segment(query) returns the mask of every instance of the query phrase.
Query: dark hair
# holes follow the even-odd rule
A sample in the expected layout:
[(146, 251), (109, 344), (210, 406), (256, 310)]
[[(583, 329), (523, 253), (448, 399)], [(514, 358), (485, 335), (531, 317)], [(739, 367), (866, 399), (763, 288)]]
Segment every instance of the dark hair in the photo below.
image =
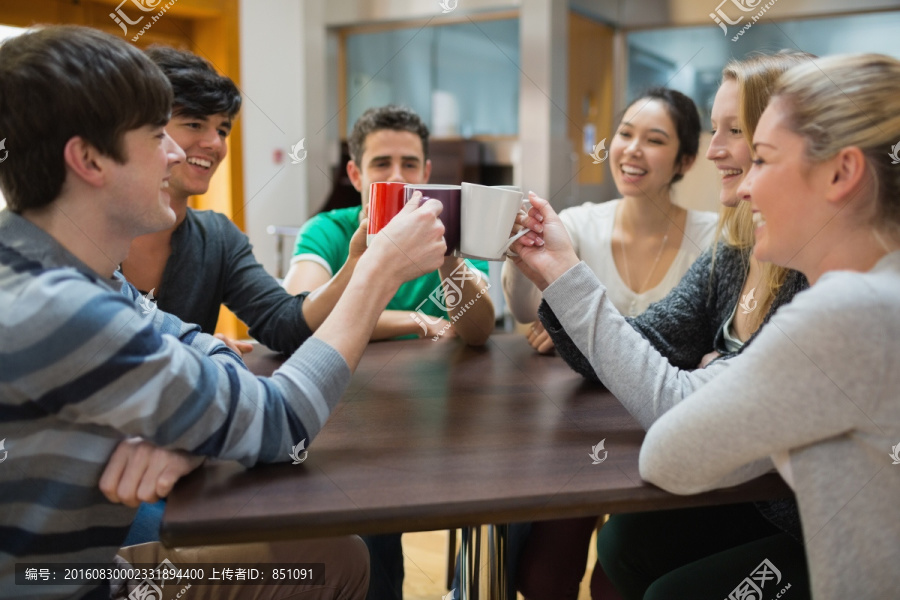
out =
[(118, 38), (94, 29), (74, 26), (52, 26), (28, 32), (4, 42), (0, 47), (0, 131), (7, 140), (8, 159), (0, 168), (0, 186), (11, 210), (17, 213), (46, 206), (60, 194), (66, 175), (63, 153), (66, 143), (74, 137), (81, 137), (99, 151), (120, 163), (127, 162), (122, 140), (126, 132), (148, 125), (163, 126), (169, 121), (172, 98), (171, 87), (163, 74), (141, 51)]
[(372, 108), (365, 111), (355, 123), (348, 142), (351, 158), (359, 167), (364, 151), (365, 141), (368, 135), (381, 130), (408, 131), (419, 136), (422, 144), (424, 159), (428, 159), (428, 146), (429, 130), (419, 116), (409, 108), (392, 105), (382, 107)]
[[(685, 156), (695, 158), (698, 153), (701, 124), (698, 110), (693, 100), (684, 94), (673, 89), (662, 87), (654, 87), (645, 91), (629, 104), (625, 111), (641, 100), (656, 100), (662, 102), (666, 107), (668, 113), (675, 125), (679, 143), (675, 164), (679, 165)], [(683, 173), (677, 173), (669, 184), (674, 184), (683, 178)]]
[(145, 51), (147, 55), (163, 72), (168, 78), (172, 86), (174, 95), (174, 105), (173, 110), (174, 114), (195, 118), (203, 118), (222, 113), (232, 119), (238, 114), (242, 102), (239, 90), (231, 79), (218, 73), (208, 61), (192, 53), (164, 46), (152, 46)]

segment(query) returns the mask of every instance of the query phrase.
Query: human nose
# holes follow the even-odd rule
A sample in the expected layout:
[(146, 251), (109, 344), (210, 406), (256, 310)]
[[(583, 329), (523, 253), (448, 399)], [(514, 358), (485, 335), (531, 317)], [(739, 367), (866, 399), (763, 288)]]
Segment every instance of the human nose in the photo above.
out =
[(630, 140), (629, 140), (624, 149), (624, 153), (634, 155), (641, 153), (642, 148), (640, 140), (636, 135)]
[(387, 181), (392, 182), (405, 182), (402, 171), (402, 163), (398, 162), (396, 163), (392, 163), (390, 167), (390, 175)]
[(200, 140), (200, 146), (205, 149), (210, 149), (218, 152), (224, 148), (224, 141), (215, 128), (212, 128), (204, 133)]
[(720, 158), (724, 158), (726, 154), (726, 150), (721, 138), (721, 134), (720, 131), (716, 131), (711, 137), (709, 146), (705, 157), (709, 160), (714, 160)]
[(752, 184), (756, 174), (756, 166), (751, 166), (744, 176), (736, 191), (738, 199), (742, 201), (751, 201), (751, 194)]
[(186, 155), (184, 151), (166, 131), (165, 133), (164, 144), (168, 161), (168, 165), (170, 168), (175, 165), (182, 162), (186, 159)]

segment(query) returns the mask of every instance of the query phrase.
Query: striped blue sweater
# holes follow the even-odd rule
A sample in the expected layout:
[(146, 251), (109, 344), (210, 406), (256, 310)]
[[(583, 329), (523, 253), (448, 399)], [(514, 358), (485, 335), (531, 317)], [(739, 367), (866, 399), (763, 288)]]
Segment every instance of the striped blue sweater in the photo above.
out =
[(15, 562), (111, 562), (124, 537), (136, 510), (108, 502), (98, 488), (98, 480), (114, 448), (125, 436), (141, 436), (159, 445), (239, 461), (244, 464), (287, 461), (293, 444), (314, 439), (348, 384), (350, 371), (340, 354), (319, 339), (310, 339), (270, 378), (256, 378), (223, 343), (147, 303), (134, 288), (118, 275), (110, 280), (96, 274), (41, 229), (7, 209), (0, 212), (0, 441), (5, 439), (6, 459), (0, 463), (0, 598), (108, 598), (108, 589), (14, 585)]

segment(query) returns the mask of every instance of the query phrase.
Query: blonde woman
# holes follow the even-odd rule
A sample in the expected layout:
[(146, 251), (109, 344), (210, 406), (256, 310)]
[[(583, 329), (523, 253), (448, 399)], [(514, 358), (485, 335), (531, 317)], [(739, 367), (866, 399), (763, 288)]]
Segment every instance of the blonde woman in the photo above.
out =
[[(649, 431), (641, 454), (641, 475), (674, 493), (694, 493), (747, 480), (774, 466), (795, 492), (800, 508), (814, 598), (894, 598), (900, 586), (897, 551), (900, 534), (900, 477), (895, 467), (900, 433), (900, 351), (900, 303), (900, 169), (891, 155), (900, 137), (900, 61), (883, 55), (834, 56), (792, 69), (780, 81), (754, 135), (755, 165), (738, 191), (757, 219), (755, 258), (801, 270), (813, 286), (775, 316), (753, 345), (708, 385), (660, 418)], [(567, 276), (556, 282), (567, 288), (577, 279)]]
[[(808, 284), (801, 273), (754, 260), (751, 255), (754, 240), (751, 214), (736, 192), (751, 163), (750, 140), (778, 76), (790, 68), (813, 57), (803, 53), (777, 53), (728, 63), (712, 109), (713, 136), (705, 157), (714, 161), (722, 177), (720, 200), (723, 206), (715, 247), (701, 255), (675, 289), (637, 318), (626, 320), (673, 366), (691, 370), (720, 356), (733, 357), (749, 342), (764, 321)], [(805, 578), (805, 568), (796, 503), (790, 500), (716, 508), (615, 515), (604, 525), (598, 538), (598, 555), (617, 584), (630, 577), (626, 597), (639, 597), (652, 582), (690, 562), (705, 559), (718, 561), (715, 571), (727, 579), (729, 556), (742, 553), (762, 538), (784, 550), (780, 557), (782, 566)], [(584, 518), (534, 524), (522, 554), (519, 576), (520, 588), (529, 600), (559, 596), (561, 589), (576, 596), (595, 519)], [(597, 373), (560, 324), (546, 302), (539, 311), (560, 355), (584, 376), (597, 380)], [(614, 386), (619, 378), (633, 374), (638, 363), (626, 356), (621, 367), (608, 370), (603, 383)], [(594, 598), (606, 598), (604, 569), (596, 565), (591, 586)], [(637, 397), (629, 408), (645, 410), (648, 397)], [(647, 427), (661, 410), (645, 416)], [(658, 399), (665, 391), (656, 390), (652, 398)], [(795, 586), (795, 595), (800, 598), (802, 591)], [(640, 563), (641, 576), (633, 574)], [(754, 552), (765, 552), (765, 544)]]
[[(623, 314), (634, 316), (644, 311), (649, 304), (664, 297), (678, 282), (693, 262), (711, 244), (716, 222), (715, 213), (683, 209), (672, 202), (672, 188), (692, 166), (697, 156), (701, 125), (695, 103), (684, 94), (667, 88), (652, 88), (628, 106), (610, 143), (609, 158), (613, 178), (622, 199), (600, 203), (589, 202), (563, 211), (561, 217), (580, 257), (608, 284), (613, 301)], [(539, 351), (546, 353), (553, 348), (552, 342), (537, 319), (540, 291), (512, 265), (503, 265), (503, 290), (513, 316), (521, 323), (533, 323), (528, 342)]]

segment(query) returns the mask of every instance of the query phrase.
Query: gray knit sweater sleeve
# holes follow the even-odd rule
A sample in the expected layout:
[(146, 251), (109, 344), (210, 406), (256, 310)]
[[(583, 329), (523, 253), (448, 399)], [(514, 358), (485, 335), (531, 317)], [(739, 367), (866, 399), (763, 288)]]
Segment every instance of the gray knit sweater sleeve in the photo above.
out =
[(600, 380), (644, 427), (648, 428), (659, 416), (726, 368), (729, 361), (718, 361), (707, 368), (691, 372), (675, 367), (645, 338), (626, 321), (608, 298), (605, 288), (585, 263), (581, 262), (561, 276), (544, 290), (544, 298), (576, 345), (588, 358), (590, 366)]
[[(625, 319), (641, 334), (674, 366), (682, 368), (695, 368), (704, 355), (713, 349), (718, 329), (727, 317), (722, 313), (728, 300), (737, 296), (743, 277), (739, 253), (722, 245), (719, 250), (715, 272), (713, 272), (712, 250), (707, 250), (697, 259), (678, 284), (661, 300), (653, 304), (638, 317)], [(598, 379), (589, 361), (573, 342), (547, 303), (542, 301), (538, 314), (555, 345), (557, 352), (576, 372), (593, 381)]]

